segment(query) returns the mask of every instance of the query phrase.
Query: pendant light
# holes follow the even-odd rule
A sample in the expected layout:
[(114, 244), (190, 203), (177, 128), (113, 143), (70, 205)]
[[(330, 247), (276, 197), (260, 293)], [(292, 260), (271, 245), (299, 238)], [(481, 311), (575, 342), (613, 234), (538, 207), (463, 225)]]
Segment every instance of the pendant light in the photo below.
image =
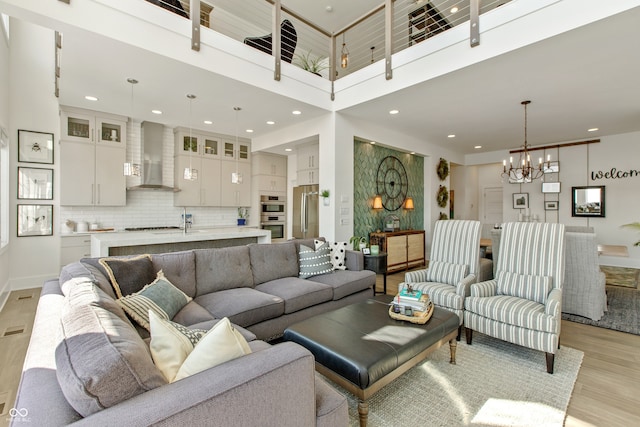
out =
[(344, 68), (343, 69), (348, 67), (349, 56), (349, 52), (346, 46), (345, 39), (345, 33), (343, 33), (343, 41), (341, 53), (341, 68)]
[(189, 155), (189, 167), (184, 169), (184, 179), (193, 181), (198, 179), (197, 175), (198, 171), (192, 167), (192, 151), (193, 153), (192, 144), (193, 141), (192, 136), (192, 104), (193, 100), (197, 96), (193, 94), (187, 94), (186, 96), (189, 100), (189, 141), (188, 145)]
[(236, 127), (235, 150), (236, 151), (234, 154), (236, 158), (236, 168), (235, 172), (232, 172), (231, 179), (232, 184), (240, 184), (244, 181), (242, 175), (239, 171), (238, 164), (240, 154), (239, 151), (238, 123), (238, 115), (241, 110), (241, 107), (234, 107), (235, 115)]
[[(124, 176), (141, 176), (141, 169), (140, 164), (136, 164), (131, 161), (124, 162), (123, 172)], [(134, 107), (134, 87), (138, 82), (138, 80), (131, 78), (127, 78), (127, 82), (131, 84), (131, 99), (130, 101), (131, 109), (130, 113), (132, 126), (133, 125)]]

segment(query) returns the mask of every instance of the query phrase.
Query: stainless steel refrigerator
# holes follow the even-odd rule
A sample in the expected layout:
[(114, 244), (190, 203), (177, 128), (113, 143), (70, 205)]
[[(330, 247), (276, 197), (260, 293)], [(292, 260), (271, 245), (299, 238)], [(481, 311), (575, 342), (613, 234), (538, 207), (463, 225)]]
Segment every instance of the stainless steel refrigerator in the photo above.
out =
[(318, 237), (319, 229), (319, 185), (305, 185), (293, 187), (293, 237), (298, 239)]

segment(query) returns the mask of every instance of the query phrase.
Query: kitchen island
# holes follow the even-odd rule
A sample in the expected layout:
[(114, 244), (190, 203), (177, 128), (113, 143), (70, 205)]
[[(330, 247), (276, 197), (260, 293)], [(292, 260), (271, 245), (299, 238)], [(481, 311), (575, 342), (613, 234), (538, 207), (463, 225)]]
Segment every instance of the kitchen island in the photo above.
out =
[(91, 234), (91, 257), (97, 257), (127, 255), (147, 253), (157, 253), (174, 252), (184, 250), (245, 245), (251, 243), (271, 243), (271, 231), (247, 227), (231, 227), (226, 228), (188, 229), (186, 233), (181, 230), (162, 230), (133, 232), (129, 231)]

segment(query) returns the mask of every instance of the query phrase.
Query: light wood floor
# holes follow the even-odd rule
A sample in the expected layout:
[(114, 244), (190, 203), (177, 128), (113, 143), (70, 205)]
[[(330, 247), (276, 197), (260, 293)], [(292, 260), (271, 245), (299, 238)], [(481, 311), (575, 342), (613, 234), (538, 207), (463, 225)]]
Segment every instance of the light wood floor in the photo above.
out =
[[(572, 427), (598, 426), (607, 427), (624, 427), (640, 425), (640, 354), (640, 336), (570, 322), (562, 321), (561, 344), (584, 352), (584, 358), (568, 408), (565, 426)], [(26, 352), (40, 289), (32, 289), (12, 292), (0, 315), (0, 427), (8, 426), (9, 420), (8, 412), (13, 405), (24, 358)], [(397, 273), (388, 276), (387, 293), (393, 295), (397, 292), (397, 286), (403, 279), (405, 273)], [(382, 292), (382, 276), (378, 275), (377, 291)], [(544, 356), (540, 356), (541, 369), (545, 369)], [(11, 333), (23, 328), (23, 333)], [(459, 345), (466, 345), (463, 339)]]

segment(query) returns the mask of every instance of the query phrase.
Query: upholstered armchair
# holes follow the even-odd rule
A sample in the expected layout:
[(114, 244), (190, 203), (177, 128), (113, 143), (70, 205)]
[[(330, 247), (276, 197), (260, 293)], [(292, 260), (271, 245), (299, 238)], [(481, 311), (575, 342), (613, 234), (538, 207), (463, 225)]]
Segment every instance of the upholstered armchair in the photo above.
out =
[(459, 341), (463, 318), (464, 300), (469, 294), (470, 285), (476, 282), (479, 266), (480, 238), (481, 225), (480, 221), (462, 220), (440, 220), (435, 223), (428, 268), (405, 273), (405, 282), (399, 285), (400, 290), (410, 283), (414, 290), (420, 290), (424, 293), (428, 294), (434, 305), (450, 311), (458, 315), (460, 323), (458, 338)]
[(566, 246), (566, 259), (565, 278), (563, 290), (563, 297), (562, 312), (586, 317), (596, 321), (600, 319), (607, 310), (606, 283), (605, 274), (599, 269), (598, 251), (595, 234), (586, 232), (565, 232)]
[(565, 255), (564, 225), (552, 223), (504, 223), (497, 258), (496, 279), (471, 285), (470, 296), (466, 298), (464, 309), (464, 321), (467, 343), (472, 344), (472, 334), (474, 330), (487, 335), (546, 353), (547, 372), (553, 373), (554, 359), (559, 343), (561, 320), (562, 288), (564, 279)]

